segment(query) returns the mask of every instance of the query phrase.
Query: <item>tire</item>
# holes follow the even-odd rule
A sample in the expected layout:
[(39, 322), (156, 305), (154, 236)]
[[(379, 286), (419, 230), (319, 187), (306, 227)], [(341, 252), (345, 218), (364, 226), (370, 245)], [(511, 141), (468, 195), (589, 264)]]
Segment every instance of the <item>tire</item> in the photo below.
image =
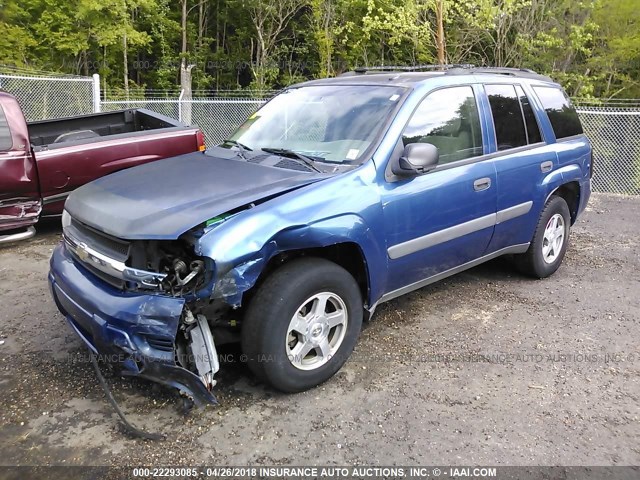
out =
[(290, 261), (271, 274), (258, 289), (247, 310), (243, 320), (241, 345), (249, 367), (259, 379), (284, 392), (300, 392), (316, 386), (331, 378), (344, 364), (355, 346), (362, 325), (363, 313), (363, 302), (358, 284), (346, 270), (334, 263), (321, 258), (302, 258)]
[(516, 267), (524, 274), (539, 278), (545, 278), (550, 276), (560, 267), (568, 246), (571, 220), (569, 209), (565, 200), (558, 196), (552, 196), (543, 209), (536, 227), (529, 249), (523, 254), (514, 256)]

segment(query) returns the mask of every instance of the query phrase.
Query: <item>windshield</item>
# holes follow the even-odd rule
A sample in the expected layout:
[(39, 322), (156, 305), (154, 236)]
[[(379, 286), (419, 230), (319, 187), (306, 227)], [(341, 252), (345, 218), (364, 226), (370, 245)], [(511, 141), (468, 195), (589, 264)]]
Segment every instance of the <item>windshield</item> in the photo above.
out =
[(235, 133), (230, 139), (253, 151), (264, 148), (291, 151), (313, 159), (327, 162), (352, 163), (364, 160), (361, 156), (372, 144), (405, 90), (402, 88), (390, 86), (363, 86), (326, 85), (295, 88), (286, 91), (276, 96), (248, 119)]

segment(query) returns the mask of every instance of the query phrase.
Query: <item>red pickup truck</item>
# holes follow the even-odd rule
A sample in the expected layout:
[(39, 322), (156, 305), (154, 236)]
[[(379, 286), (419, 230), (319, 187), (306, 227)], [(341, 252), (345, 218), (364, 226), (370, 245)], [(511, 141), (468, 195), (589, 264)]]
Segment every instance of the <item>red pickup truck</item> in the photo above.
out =
[(0, 244), (29, 238), (35, 234), (34, 225), (40, 216), (61, 215), (66, 197), (77, 187), (110, 173), (148, 162), (204, 149), (204, 135), (197, 127), (188, 127), (168, 117), (143, 109), (135, 109), (27, 123), (16, 98), (6, 92), (0, 92)]

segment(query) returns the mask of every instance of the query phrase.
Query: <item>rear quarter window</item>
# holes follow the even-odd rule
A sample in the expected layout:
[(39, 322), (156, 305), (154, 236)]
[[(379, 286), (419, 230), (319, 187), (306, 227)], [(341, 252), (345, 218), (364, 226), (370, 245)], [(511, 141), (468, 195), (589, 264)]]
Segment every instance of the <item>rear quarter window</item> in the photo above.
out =
[(547, 114), (557, 139), (560, 139), (577, 135), (582, 134), (583, 130), (577, 113), (564, 91), (558, 88), (552, 87), (544, 87), (541, 86), (533, 88)]
[(11, 149), (13, 144), (11, 134), (7, 120), (3, 109), (0, 104), (0, 151), (6, 151)]

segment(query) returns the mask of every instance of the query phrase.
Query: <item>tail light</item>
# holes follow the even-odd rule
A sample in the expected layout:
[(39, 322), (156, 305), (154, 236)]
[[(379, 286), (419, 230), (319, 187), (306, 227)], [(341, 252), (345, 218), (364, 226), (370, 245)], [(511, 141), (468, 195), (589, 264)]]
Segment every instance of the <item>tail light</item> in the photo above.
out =
[(196, 139), (197, 143), (198, 151), (202, 151), (206, 150), (205, 142), (205, 138), (203, 133), (202, 130), (198, 129), (196, 133)]

